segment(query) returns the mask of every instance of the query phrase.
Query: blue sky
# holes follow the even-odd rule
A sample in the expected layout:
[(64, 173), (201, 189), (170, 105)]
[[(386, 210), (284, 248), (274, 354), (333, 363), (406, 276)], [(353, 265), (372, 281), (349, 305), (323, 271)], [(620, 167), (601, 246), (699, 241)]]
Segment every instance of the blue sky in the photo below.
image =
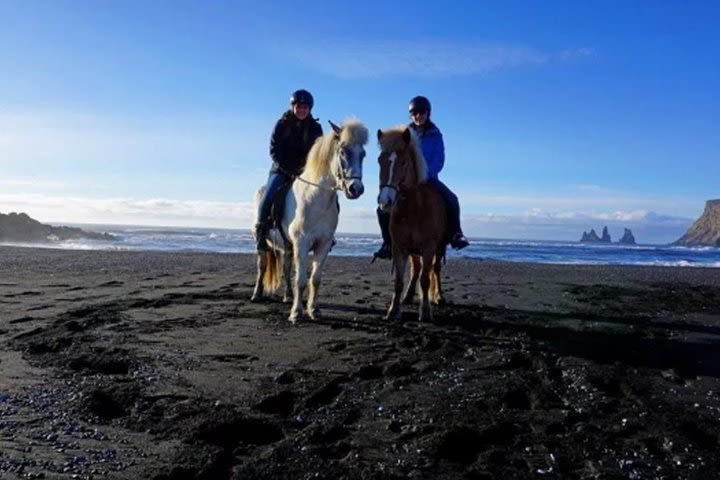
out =
[[(0, 1), (0, 212), (23, 211), (42, 221), (200, 226), (247, 228), (251, 222), (253, 192), (266, 178), (270, 162), (267, 151), (270, 132), (293, 90), (307, 87), (316, 97), (314, 113), (324, 124), (356, 115), (373, 131), (407, 122), (407, 101), (419, 93), (433, 101), (433, 117), (445, 137), (447, 164), (440, 177), (460, 196), (465, 230), (470, 236), (574, 240), (585, 230), (607, 226), (615, 239), (629, 226), (639, 242), (660, 243), (676, 240), (702, 211), (706, 200), (720, 197), (720, 61), (720, 2), (611, 1), (563, 2), (393, 2), (93, 1)], [(377, 146), (372, 141), (365, 166), (366, 195), (355, 201), (342, 200), (340, 231), (377, 232), (374, 209), (377, 192)]]

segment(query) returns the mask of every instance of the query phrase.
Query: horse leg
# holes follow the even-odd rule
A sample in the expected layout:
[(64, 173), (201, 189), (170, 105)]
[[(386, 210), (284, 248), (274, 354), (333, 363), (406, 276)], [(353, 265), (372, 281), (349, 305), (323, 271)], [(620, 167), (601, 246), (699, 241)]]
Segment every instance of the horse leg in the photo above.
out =
[(257, 259), (257, 274), (255, 287), (251, 298), (251, 302), (256, 302), (261, 300), (264, 294), (263, 279), (264, 274), (267, 267), (267, 257), (263, 252), (258, 254)]
[(285, 284), (285, 288), (283, 298), (283, 303), (288, 303), (291, 301), (292, 293), (292, 276), (293, 254), (292, 249), (286, 247), (283, 254), (283, 275)]
[(413, 303), (416, 294), (417, 282), (420, 274), (421, 268), (420, 261), (420, 257), (416, 255), (412, 255), (410, 258), (410, 272), (411, 272), (409, 284), (405, 294), (402, 300), (402, 305), (408, 305)]
[(293, 292), (293, 303), (289, 317), (289, 321), (293, 323), (302, 318), (303, 312), (302, 300), (304, 295), (307, 279), (307, 265), (308, 249), (303, 240), (300, 240), (294, 243), (294, 260), (295, 276)]
[(443, 305), (446, 303), (445, 299), (443, 295), (441, 277), (442, 257), (438, 252), (434, 257), (432, 273), (433, 279), (431, 283), (431, 287), (433, 291), (432, 300), (436, 305)]
[(394, 291), (388, 311), (385, 320), (400, 319), (401, 315), (400, 297), (402, 293), (403, 289), (405, 269), (407, 264), (407, 256), (401, 254), (399, 250), (394, 249), (392, 258), (395, 275)]
[(424, 253), (423, 255), (422, 270), (420, 275), (421, 295), (421, 303), (419, 311), (419, 322), (432, 321), (432, 316), (429, 299), (430, 276), (430, 272), (433, 266), (432, 261), (433, 261), (434, 253)]
[(320, 319), (320, 312), (316, 305), (317, 297), (321, 281), (321, 273), (326, 260), (331, 248), (332, 242), (332, 238), (330, 240), (317, 247), (314, 252), (313, 257), (308, 296), (306, 309), (311, 319), (316, 320)]

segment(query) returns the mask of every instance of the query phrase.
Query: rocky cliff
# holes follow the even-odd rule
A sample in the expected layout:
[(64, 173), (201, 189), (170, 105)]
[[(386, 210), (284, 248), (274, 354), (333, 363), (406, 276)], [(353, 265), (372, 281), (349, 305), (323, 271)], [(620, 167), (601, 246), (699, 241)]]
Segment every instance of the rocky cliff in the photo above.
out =
[(720, 246), (720, 199), (715, 199), (706, 201), (705, 209), (702, 215), (694, 223), (682, 237), (673, 243), (673, 245), (688, 246)]
[(115, 240), (114, 236), (106, 233), (101, 233), (89, 232), (79, 228), (60, 226), (62, 227), (56, 227), (40, 223), (24, 213), (16, 213), (4, 214), (0, 213), (0, 241), (7, 242), (20, 242), (45, 243), (57, 240), (64, 240), (80, 238), (84, 238), (104, 240)]

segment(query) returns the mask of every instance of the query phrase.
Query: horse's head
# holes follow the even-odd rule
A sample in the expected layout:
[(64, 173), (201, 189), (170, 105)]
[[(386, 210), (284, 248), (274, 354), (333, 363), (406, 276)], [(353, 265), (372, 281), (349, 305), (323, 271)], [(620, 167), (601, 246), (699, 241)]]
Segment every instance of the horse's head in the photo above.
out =
[(366, 154), (364, 146), (367, 142), (368, 133), (366, 128), (361, 123), (356, 121), (346, 122), (341, 128), (329, 121), (335, 135), (335, 149), (334, 156), (331, 166), (332, 173), (335, 178), (338, 190), (342, 190), (348, 199), (356, 199), (364, 193), (364, 186), (362, 182), (362, 172), (363, 160)]
[(401, 189), (417, 185), (426, 180), (426, 171), (425, 164), (416, 142), (407, 127), (400, 129), (378, 130), (377, 135), (380, 148), (379, 162), (380, 170), (380, 191), (378, 197), (378, 204), (381, 210), (387, 211), (391, 209), (394, 204)]

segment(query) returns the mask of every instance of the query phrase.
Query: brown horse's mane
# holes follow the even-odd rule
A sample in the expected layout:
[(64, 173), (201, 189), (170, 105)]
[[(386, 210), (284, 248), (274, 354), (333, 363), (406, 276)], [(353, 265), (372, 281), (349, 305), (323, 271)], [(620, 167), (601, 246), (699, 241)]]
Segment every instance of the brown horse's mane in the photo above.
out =
[(305, 175), (309, 181), (320, 181), (322, 177), (329, 172), (331, 163), (335, 150), (336, 144), (363, 144), (367, 143), (368, 137), (368, 130), (358, 119), (349, 119), (344, 122), (338, 139), (334, 131), (332, 130), (316, 140), (308, 155), (306, 166), (304, 171)]
[[(405, 125), (381, 131), (383, 136), (379, 140), (381, 151), (386, 152), (396, 152), (405, 149), (407, 144), (403, 136), (405, 130), (409, 130)], [(409, 151), (411, 159), (415, 162), (416, 171), (418, 176), (418, 183), (424, 183), (427, 179), (427, 165), (419, 145), (416, 135), (410, 129), (410, 138)]]

